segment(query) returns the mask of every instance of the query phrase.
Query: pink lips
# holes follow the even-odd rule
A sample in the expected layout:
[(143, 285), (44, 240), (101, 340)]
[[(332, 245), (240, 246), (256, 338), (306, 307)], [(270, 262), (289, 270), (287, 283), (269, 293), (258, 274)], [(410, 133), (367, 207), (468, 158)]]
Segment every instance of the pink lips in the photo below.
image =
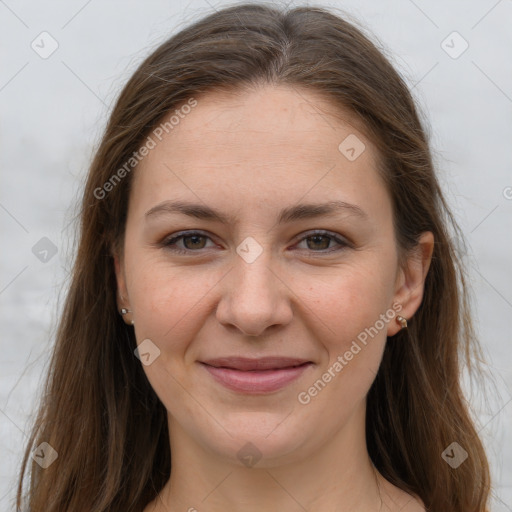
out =
[(238, 357), (215, 358), (200, 363), (219, 383), (232, 390), (244, 393), (254, 394), (267, 393), (280, 389), (299, 377), (303, 372), (313, 364), (310, 360), (282, 357), (268, 357), (256, 359), (251, 359)]

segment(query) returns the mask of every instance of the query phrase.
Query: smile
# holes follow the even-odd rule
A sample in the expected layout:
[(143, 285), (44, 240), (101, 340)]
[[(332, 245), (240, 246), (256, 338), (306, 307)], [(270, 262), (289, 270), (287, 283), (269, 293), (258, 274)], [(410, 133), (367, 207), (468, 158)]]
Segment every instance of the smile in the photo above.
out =
[(214, 379), (228, 389), (241, 393), (252, 394), (262, 394), (276, 391), (284, 387), (300, 377), (313, 363), (309, 361), (287, 358), (263, 358), (254, 360), (242, 358), (220, 358), (200, 363)]

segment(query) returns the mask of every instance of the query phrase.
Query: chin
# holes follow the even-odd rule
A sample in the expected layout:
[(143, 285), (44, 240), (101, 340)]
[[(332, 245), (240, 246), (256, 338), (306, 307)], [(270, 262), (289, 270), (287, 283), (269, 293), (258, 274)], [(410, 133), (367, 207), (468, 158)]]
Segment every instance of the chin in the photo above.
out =
[(210, 450), (215, 452), (219, 456), (246, 467), (268, 468), (293, 462), (298, 458), (297, 450), (307, 442), (308, 432), (303, 425), (299, 428), (293, 421), (292, 415), (256, 412), (241, 412), (225, 416), (223, 422), (224, 429), (216, 429), (216, 435), (212, 437), (212, 432), (203, 433), (203, 442), (208, 444)]

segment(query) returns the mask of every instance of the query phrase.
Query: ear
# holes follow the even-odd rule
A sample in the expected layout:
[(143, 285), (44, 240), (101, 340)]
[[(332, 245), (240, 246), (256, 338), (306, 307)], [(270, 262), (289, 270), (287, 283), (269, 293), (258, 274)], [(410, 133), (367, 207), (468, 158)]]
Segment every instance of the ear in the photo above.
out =
[[(417, 246), (413, 248), (407, 256), (405, 263), (399, 271), (397, 276), (394, 299), (394, 303), (400, 304), (403, 308), (399, 311), (399, 315), (409, 320), (415, 313), (421, 304), (423, 297), (425, 280), (430, 266), (434, 247), (434, 235), (430, 232), (423, 232), (420, 237)], [(387, 336), (392, 336), (398, 332), (401, 328), (397, 322), (390, 322), (388, 325)]]
[(114, 267), (117, 285), (117, 300), (118, 310), (125, 308), (130, 309), (130, 305), (127, 297), (128, 297), (124, 267), (124, 262), (123, 255), (119, 253), (118, 249), (113, 249), (112, 254), (114, 262)]

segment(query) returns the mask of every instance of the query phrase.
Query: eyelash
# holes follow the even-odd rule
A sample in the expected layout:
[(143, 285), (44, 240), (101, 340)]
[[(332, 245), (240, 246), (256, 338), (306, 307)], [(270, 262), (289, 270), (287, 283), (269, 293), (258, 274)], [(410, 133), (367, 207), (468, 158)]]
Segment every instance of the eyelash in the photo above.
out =
[[(204, 249), (193, 250), (189, 249), (176, 248), (176, 242), (182, 239), (194, 236), (198, 236), (210, 239), (212, 238), (207, 235), (198, 231), (192, 231), (188, 232), (184, 232), (178, 235), (163, 240), (161, 246), (170, 251), (180, 254), (188, 254), (196, 252), (199, 252)], [(329, 249), (318, 251), (311, 250), (312, 253), (326, 254), (338, 251), (351, 246), (349, 242), (327, 231), (319, 230), (310, 233), (299, 240), (297, 243), (301, 243), (303, 241), (316, 236), (322, 236), (327, 237), (339, 244), (341, 246), (336, 249)]]

